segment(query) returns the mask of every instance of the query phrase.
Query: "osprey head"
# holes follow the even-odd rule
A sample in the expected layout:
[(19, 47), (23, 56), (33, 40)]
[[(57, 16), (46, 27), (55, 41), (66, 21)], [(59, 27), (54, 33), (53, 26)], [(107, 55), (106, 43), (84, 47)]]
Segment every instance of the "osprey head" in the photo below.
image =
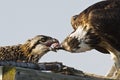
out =
[(73, 16), (71, 21), (72, 27), (73, 25), (74, 30), (71, 34), (66, 37), (66, 38), (62, 43), (62, 47), (63, 49), (68, 51), (71, 52), (77, 53), (87, 51), (93, 49), (93, 46), (95, 46), (100, 43), (100, 39), (101, 40), (99, 36), (96, 34), (94, 29), (87, 24), (83, 24), (83, 22), (80, 22), (80, 20), (76, 18), (80, 16), (77, 15), (75, 16)]
[(22, 49), (24, 49), (24, 52), (25, 50), (27, 54), (32, 55), (41, 55), (41, 56), (45, 54), (46, 52), (51, 51), (56, 51), (56, 48), (59, 47), (59, 41), (56, 39), (48, 36), (42, 35), (38, 35), (34, 37), (34, 38), (27, 40), (25, 44), (23, 44)]

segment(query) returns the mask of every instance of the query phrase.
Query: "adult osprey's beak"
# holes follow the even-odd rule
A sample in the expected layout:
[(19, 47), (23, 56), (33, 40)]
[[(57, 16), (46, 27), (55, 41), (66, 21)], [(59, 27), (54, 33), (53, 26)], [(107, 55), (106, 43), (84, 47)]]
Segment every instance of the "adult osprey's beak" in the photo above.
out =
[(66, 42), (70, 40), (68, 40), (69, 38), (68, 37), (61, 43), (61, 47), (60, 45), (59, 49), (67, 51), (72, 52), (71, 50), (73, 49), (70, 48), (73, 48), (69, 46), (73, 46), (68, 44), (71, 42)]

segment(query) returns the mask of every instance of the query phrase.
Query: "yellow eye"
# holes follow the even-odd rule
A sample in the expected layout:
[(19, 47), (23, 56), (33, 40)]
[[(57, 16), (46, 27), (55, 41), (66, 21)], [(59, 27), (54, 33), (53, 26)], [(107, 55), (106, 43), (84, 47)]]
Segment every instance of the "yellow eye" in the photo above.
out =
[(41, 42), (46, 42), (47, 39), (45, 38), (41, 38)]

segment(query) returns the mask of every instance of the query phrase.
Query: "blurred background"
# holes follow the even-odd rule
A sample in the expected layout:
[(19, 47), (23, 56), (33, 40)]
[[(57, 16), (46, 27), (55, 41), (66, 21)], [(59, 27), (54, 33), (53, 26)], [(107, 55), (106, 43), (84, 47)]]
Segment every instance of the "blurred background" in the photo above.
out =
[[(47, 35), (59, 39), (61, 43), (62, 42), (66, 36), (70, 34), (73, 30), (70, 23), (71, 17), (76, 14), (78, 14), (88, 7), (89, 6), (95, 3), (101, 1), (99, 0), (54, 0), (0, 0), (0, 46), (14, 45), (18, 44), (23, 43), (28, 39), (40, 34)], [(111, 55), (103, 54), (95, 50), (88, 51), (83, 53), (73, 54), (75, 53), (72, 54), (68, 52), (60, 50), (56, 53), (54, 52), (50, 52), (41, 58), (40, 62), (54, 62), (56, 61), (61, 62), (65, 65), (87, 72), (103, 75), (105, 75), (111, 67), (113, 63), (110, 56)]]

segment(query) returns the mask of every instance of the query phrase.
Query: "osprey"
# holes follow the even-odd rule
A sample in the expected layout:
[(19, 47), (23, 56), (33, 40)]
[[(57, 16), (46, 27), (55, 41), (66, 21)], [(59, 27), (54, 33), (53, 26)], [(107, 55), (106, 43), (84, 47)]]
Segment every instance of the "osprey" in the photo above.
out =
[(99, 2), (92, 5), (83, 11), (79, 14), (72, 17), (71, 20), (71, 24), (74, 30), (70, 35), (68, 35), (62, 43), (62, 48), (67, 51), (74, 53), (84, 52), (93, 49), (95, 49), (103, 53), (106, 53), (111, 54), (112, 57), (114, 61), (116, 69), (119, 70), (120, 68), (120, 0), (105, 0), (100, 2)]
[(38, 63), (38, 60), (45, 54), (49, 51), (56, 51), (55, 47), (56, 48), (59, 47), (59, 43), (57, 39), (47, 36), (43, 35), (38, 35), (33, 38), (28, 40), (23, 44), (16, 45), (10, 46), (6, 46), (0, 47), (0, 61), (16, 61), (25, 62), (29, 62)]

